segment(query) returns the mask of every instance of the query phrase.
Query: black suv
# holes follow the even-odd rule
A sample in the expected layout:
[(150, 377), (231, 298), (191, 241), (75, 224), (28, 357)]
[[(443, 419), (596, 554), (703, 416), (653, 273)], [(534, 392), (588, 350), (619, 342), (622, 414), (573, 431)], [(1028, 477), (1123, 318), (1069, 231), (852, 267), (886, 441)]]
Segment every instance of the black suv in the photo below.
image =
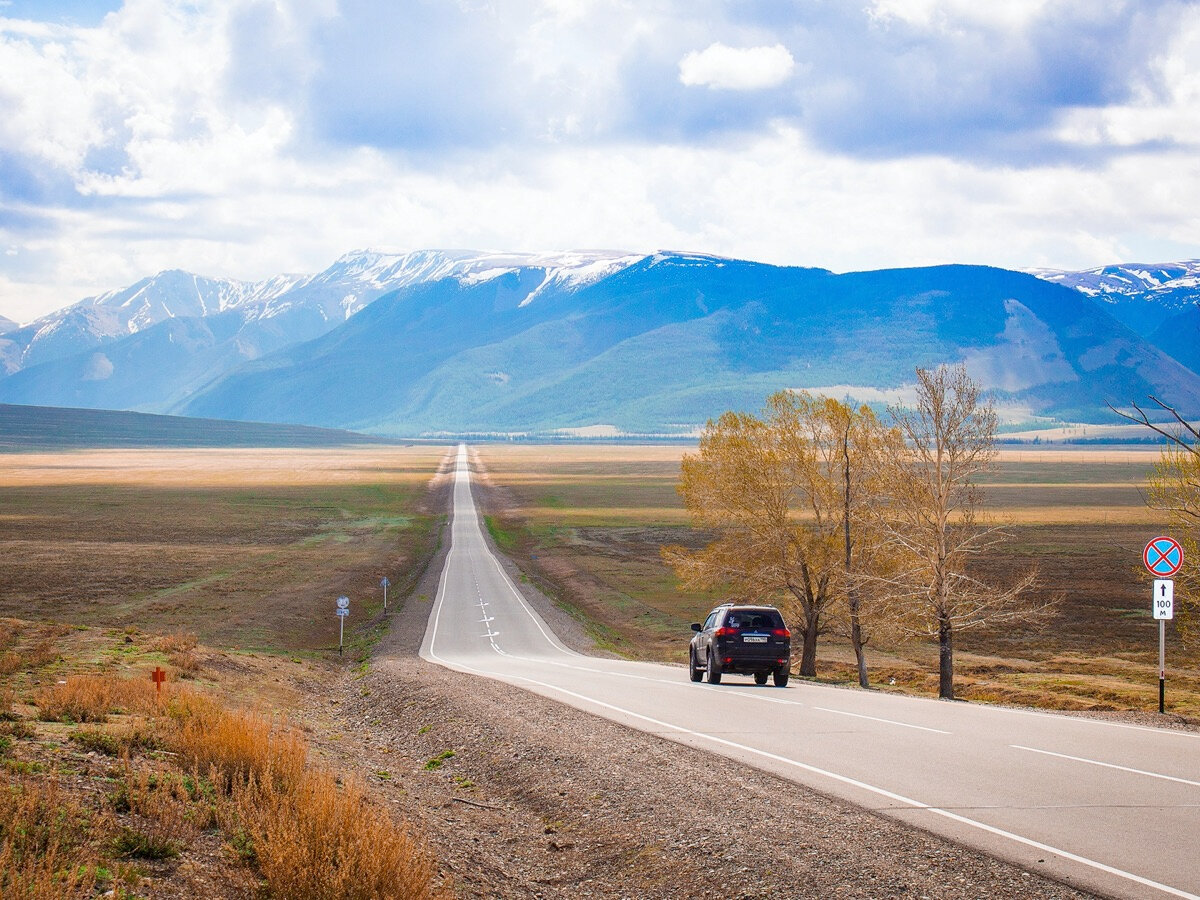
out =
[(770, 606), (726, 603), (712, 610), (704, 624), (694, 623), (689, 655), (689, 671), (692, 682), (700, 682), (707, 671), (709, 684), (719, 684), (723, 673), (752, 674), (757, 685), (765, 685), (769, 674), (777, 687), (784, 687), (788, 683), (790, 668), (790, 633), (779, 610)]

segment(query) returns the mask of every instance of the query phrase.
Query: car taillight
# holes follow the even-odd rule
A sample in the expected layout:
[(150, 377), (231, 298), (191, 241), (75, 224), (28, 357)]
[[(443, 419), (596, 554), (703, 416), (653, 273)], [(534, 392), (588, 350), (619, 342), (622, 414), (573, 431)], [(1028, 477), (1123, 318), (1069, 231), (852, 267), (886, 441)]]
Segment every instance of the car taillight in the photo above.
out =
[(738, 634), (738, 629), (727, 627), (721, 627), (715, 630), (714, 635), (718, 637), (733, 636)]
[(790, 631), (785, 628), (778, 628), (773, 630), (773, 635), (781, 637), (790, 638)]

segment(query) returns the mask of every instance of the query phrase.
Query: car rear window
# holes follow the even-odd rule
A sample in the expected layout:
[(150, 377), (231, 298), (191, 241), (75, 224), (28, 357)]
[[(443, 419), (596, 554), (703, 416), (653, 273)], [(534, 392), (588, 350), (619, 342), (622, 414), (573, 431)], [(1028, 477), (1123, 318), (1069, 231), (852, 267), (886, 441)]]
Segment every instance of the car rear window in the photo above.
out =
[(774, 629), (783, 627), (783, 621), (779, 612), (771, 609), (749, 609), (747, 610), (732, 610), (728, 613), (725, 623), (726, 627), (745, 629)]

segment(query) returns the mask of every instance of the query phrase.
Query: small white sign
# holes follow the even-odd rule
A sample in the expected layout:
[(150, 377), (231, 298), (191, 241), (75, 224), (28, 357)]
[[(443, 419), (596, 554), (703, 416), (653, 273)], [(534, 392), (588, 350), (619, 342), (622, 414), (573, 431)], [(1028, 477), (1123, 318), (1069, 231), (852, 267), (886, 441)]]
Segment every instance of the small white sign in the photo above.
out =
[(345, 617), (349, 615), (349, 611), (348, 608), (338, 608), (335, 613), (340, 617)]
[(345, 596), (341, 596), (337, 598), (337, 607), (342, 610), (348, 609), (349, 605), (349, 598)]
[(1152, 605), (1153, 619), (1158, 620), (1173, 620), (1173, 590), (1174, 582), (1170, 579), (1155, 579), (1154, 584)]

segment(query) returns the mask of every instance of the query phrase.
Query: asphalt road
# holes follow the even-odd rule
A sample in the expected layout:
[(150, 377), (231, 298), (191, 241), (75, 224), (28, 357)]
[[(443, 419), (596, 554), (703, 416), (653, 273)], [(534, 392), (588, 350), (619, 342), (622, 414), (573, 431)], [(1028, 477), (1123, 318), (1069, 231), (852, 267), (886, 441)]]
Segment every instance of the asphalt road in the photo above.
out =
[(684, 668), (582, 656), (567, 649), (523, 598), (485, 543), (472, 495), (465, 447), (460, 447), (454, 494), (452, 542), (422, 646), (421, 656), (447, 667), (505, 681), (640, 730), (737, 759), (824, 792), (882, 812), (1076, 886), (1116, 897), (1200, 897), (1200, 735), (1019, 710), (906, 697), (793, 682), (788, 688), (757, 687), (749, 677), (727, 676), (719, 686), (691, 683)]

